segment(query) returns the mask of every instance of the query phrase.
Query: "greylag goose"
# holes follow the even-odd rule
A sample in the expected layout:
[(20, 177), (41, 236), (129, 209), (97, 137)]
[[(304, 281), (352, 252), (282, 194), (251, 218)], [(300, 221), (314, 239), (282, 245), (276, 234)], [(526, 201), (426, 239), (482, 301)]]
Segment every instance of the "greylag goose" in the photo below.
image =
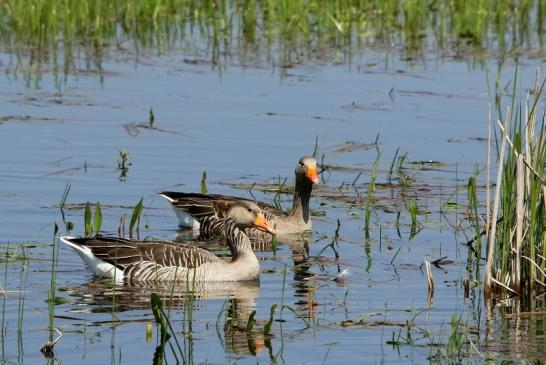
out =
[[(316, 159), (312, 157), (302, 157), (297, 164), (295, 171), (295, 187), (291, 212), (284, 212), (271, 205), (262, 202), (254, 201), (264, 213), (267, 220), (275, 227), (277, 234), (282, 235), (310, 231), (312, 227), (309, 209), (309, 201), (313, 185), (319, 182)], [(203, 236), (220, 234), (214, 222), (225, 217), (230, 207), (237, 202), (244, 201), (253, 201), (244, 198), (214, 194), (204, 194), (163, 191), (158, 193), (170, 201), (180, 221), (180, 226), (188, 228), (199, 229)], [(256, 230), (252, 229), (248, 231), (251, 237), (260, 236)]]
[(259, 278), (260, 270), (259, 262), (253, 251), (248, 237), (245, 233), (245, 228), (254, 227), (265, 232), (276, 233), (264, 216), (259, 207), (251, 202), (241, 201), (231, 206), (225, 218), (221, 219), (217, 223), (225, 233), (232, 257), (230, 263), (208, 251), (188, 244), (176, 244), (170, 241), (139, 241), (99, 236), (88, 238), (61, 237), (61, 240), (75, 250), (95, 275), (114, 279), (117, 282), (126, 281), (130, 282), (193, 281), (236, 281), (255, 280)]

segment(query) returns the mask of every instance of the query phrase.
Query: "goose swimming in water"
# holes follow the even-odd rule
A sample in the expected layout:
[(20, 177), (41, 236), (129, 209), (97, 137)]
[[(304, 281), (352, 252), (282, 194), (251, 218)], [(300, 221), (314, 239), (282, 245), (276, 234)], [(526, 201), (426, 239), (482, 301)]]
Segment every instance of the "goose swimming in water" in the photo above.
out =
[(179, 244), (169, 241), (141, 241), (99, 236), (86, 238), (61, 237), (62, 241), (73, 248), (96, 276), (113, 278), (116, 282), (129, 281), (147, 282), (168, 281), (236, 281), (255, 280), (259, 278), (260, 270), (259, 262), (253, 251), (248, 237), (245, 233), (246, 228), (252, 227), (271, 234), (276, 233), (256, 203), (241, 201), (232, 205), (224, 218), (218, 221), (226, 237), (231, 253), (231, 261), (227, 261), (206, 250), (187, 244)]
[[(312, 230), (312, 225), (309, 208), (309, 201), (313, 186), (319, 182), (316, 159), (312, 157), (301, 157), (295, 169), (295, 187), (292, 208), (290, 212), (285, 212), (271, 205), (261, 202), (253, 201), (263, 211), (266, 218), (276, 230), (279, 235), (305, 232)], [(252, 201), (243, 198), (216, 194), (207, 194), (187, 193), (166, 191), (158, 193), (170, 201), (180, 221), (180, 226), (188, 228), (199, 229), (201, 234), (208, 235), (218, 235), (219, 231), (214, 222), (225, 217), (231, 206), (237, 202), (246, 201)], [(248, 232), (251, 237), (260, 236), (261, 232), (252, 229)]]

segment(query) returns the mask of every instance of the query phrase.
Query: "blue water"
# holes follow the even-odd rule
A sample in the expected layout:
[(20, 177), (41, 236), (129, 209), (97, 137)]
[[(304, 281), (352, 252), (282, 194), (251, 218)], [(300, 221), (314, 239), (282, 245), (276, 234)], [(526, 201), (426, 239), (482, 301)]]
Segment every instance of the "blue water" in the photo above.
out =
[[(278, 70), (230, 66), (221, 75), (208, 65), (187, 65), (175, 56), (148, 60), (146, 64), (110, 60), (103, 64), (103, 77), (88, 71), (69, 76), (59, 85), (52, 74), (44, 73), (37, 87), (28, 87), (20, 76), (14, 79), (8, 54), (0, 54), (2, 77), (0, 84), (1, 117), (14, 116), (0, 123), (0, 243), (23, 255), (21, 245), (30, 245), (23, 253), (31, 259), (0, 265), (2, 287), (6, 290), (2, 355), (5, 363), (46, 363), (39, 350), (48, 338), (48, 305), (53, 229), (55, 222), (64, 230), (58, 205), (66, 184), (71, 184), (67, 204), (99, 201), (103, 206), (103, 231), (117, 233), (120, 216), (132, 214), (128, 207), (145, 198), (141, 235), (172, 239), (177, 233), (177, 220), (168, 203), (155, 193), (164, 189), (199, 191), (202, 172), (206, 170), (208, 191), (250, 197), (248, 191), (234, 189), (224, 182), (271, 183), (293, 178), (293, 170), (299, 156), (311, 154), (318, 138), (318, 152), (328, 164), (355, 167), (355, 171), (326, 171), (322, 183), (334, 198), (313, 197), (310, 208), (326, 214), (315, 219), (310, 255), (316, 255), (333, 239), (337, 218), (341, 223), (337, 261), (330, 247), (301, 270), (296, 268), (289, 248), (282, 245), (274, 258), (271, 252), (258, 252), (263, 272), (259, 287), (231, 289), (234, 305), (241, 306), (243, 328), (249, 313), (256, 309), (257, 329), (263, 328), (273, 304), (278, 304), (269, 349), (262, 333), (251, 336), (225, 325), (226, 289), (212, 288), (194, 303), (192, 336), (180, 333), (187, 324), (180, 302), (172, 310), (172, 321), (187, 360), (197, 363), (255, 362), (300, 363), (424, 363), (437, 348), (429, 344), (446, 343), (453, 313), (475, 327), (482, 316), (479, 287), (465, 300), (461, 281), (466, 275), (467, 249), (460, 245), (472, 231), (454, 230), (453, 224), (463, 218), (464, 209), (441, 216), (439, 207), (448, 200), (465, 204), (467, 178), (485, 161), (486, 143), (475, 138), (487, 138), (488, 99), (487, 74), (492, 81), (496, 68), (492, 63), (474, 67), (464, 62), (430, 59), (427, 63), (410, 66), (402, 62), (385, 67), (383, 63), (363, 66), (383, 56), (371, 53), (360, 65), (300, 65), (281, 77)], [(155, 322), (146, 300), (151, 290), (142, 290), (138, 301), (119, 287), (115, 315), (124, 322), (114, 325), (108, 285), (95, 282), (75, 253), (62, 247), (58, 262), (57, 295), (69, 301), (55, 308), (55, 323), (65, 333), (54, 349), (58, 361), (66, 363), (151, 363), (158, 336), (154, 327), (152, 341), (146, 341), (146, 324)], [(409, 171), (416, 179), (413, 189), (378, 190), (372, 216), (371, 242), (364, 239), (363, 200), (353, 205), (340, 200), (339, 185), (352, 183), (361, 171), (356, 187), (365, 198), (370, 169), (376, 157), (376, 148), (345, 153), (331, 153), (333, 147), (347, 141), (371, 144), (378, 137), (381, 160), (377, 182), (383, 183), (396, 150), (407, 154), (410, 161), (438, 161), (444, 164), (438, 171)], [(427, 300), (427, 284), (422, 262), (444, 256), (454, 262), (433, 270), (436, 286), (432, 303)], [(410, 241), (410, 217), (404, 206), (411, 199), (431, 214), (418, 216), (423, 229)], [(147, 123), (150, 107), (155, 113), (155, 125), (164, 131), (139, 130), (137, 137), (129, 136), (123, 124)], [(120, 181), (116, 160), (122, 148), (130, 153), (126, 181)], [(75, 223), (75, 235), (83, 234), (83, 210), (66, 210), (66, 219)], [(392, 345), (391, 339), (408, 337), (406, 325), (414, 316), (413, 343)], [(522, 85), (533, 85), (534, 65), (522, 65)], [(380, 210), (381, 203), (401, 212), (400, 238), (395, 228), (396, 214)], [(365, 313), (370, 325), (341, 326), (342, 321), (356, 320)], [(254, 191), (256, 197), (271, 202), (275, 196)], [(349, 274), (340, 281), (329, 280), (346, 268)], [(18, 333), (18, 310), (23, 306), (22, 332)], [(510, 81), (514, 65), (507, 65), (503, 77)], [(480, 360), (491, 350), (480, 347)], [(283, 196), (284, 207), (290, 206), (290, 196)], [(282, 303), (294, 309), (299, 315), (286, 308), (280, 313)], [(176, 363), (168, 348), (169, 363)]]

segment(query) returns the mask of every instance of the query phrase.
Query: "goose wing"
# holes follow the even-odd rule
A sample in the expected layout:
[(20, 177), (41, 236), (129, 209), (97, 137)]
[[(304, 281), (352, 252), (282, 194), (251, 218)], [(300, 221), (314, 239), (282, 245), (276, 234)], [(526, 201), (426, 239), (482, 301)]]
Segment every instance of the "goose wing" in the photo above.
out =
[(90, 238), (77, 238), (71, 239), (71, 242), (88, 248), (96, 258), (109, 263), (123, 270), (136, 265), (142, 265), (146, 263), (151, 263), (155, 266), (164, 267), (173, 267), (196, 268), (201, 266), (206, 263), (215, 262), (222, 260), (212, 253), (203, 249), (187, 244), (176, 244), (166, 241), (135, 241), (118, 238), (97, 236)]
[(193, 193), (171, 192), (161, 192), (158, 194), (165, 196), (175, 206), (186, 211), (198, 220), (206, 217), (225, 218), (230, 207), (235, 203), (239, 201), (249, 201), (255, 203), (263, 212), (272, 216), (284, 216), (286, 213), (272, 205), (258, 201), (239, 197), (220, 195), (222, 194), (205, 194)]

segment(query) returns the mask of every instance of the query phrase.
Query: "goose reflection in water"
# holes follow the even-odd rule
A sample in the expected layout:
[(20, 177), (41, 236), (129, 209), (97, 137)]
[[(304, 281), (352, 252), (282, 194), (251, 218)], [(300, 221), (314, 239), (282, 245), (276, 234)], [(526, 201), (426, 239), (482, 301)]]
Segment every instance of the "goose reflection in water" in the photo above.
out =
[(122, 312), (136, 310), (150, 309), (150, 296), (153, 292), (158, 295), (166, 307), (177, 309), (181, 308), (188, 302), (188, 298), (196, 301), (228, 298), (238, 301), (240, 307), (251, 311), (260, 292), (259, 281), (225, 282), (213, 282), (155, 283), (149, 285), (138, 283), (113, 284), (111, 280), (97, 278), (93, 278), (89, 282), (78, 287), (71, 288), (71, 296), (75, 298), (74, 302), (76, 306), (73, 311), (81, 311), (81, 307), (85, 305), (87, 312), (95, 313), (114, 312)]
[[(272, 352), (271, 337), (257, 331), (246, 332), (246, 327), (250, 315), (255, 308), (256, 300), (260, 293), (259, 281), (233, 282), (205, 282), (183, 283), (157, 283), (153, 285), (135, 284), (114, 284), (108, 279), (93, 278), (88, 283), (70, 289), (73, 303), (72, 313), (112, 313), (119, 314), (125, 312), (141, 310), (151, 310), (150, 295), (155, 292), (162, 300), (164, 308), (181, 309), (188, 305), (188, 300), (193, 301), (193, 310), (200, 311), (199, 301), (203, 301), (226, 298), (226, 306), (224, 312), (223, 339), (221, 333), (218, 334), (221, 345), (234, 354), (240, 354), (255, 355), (267, 347)], [(99, 324), (102, 322), (97, 320), (94, 324)], [(111, 322), (111, 318), (107, 322)]]

